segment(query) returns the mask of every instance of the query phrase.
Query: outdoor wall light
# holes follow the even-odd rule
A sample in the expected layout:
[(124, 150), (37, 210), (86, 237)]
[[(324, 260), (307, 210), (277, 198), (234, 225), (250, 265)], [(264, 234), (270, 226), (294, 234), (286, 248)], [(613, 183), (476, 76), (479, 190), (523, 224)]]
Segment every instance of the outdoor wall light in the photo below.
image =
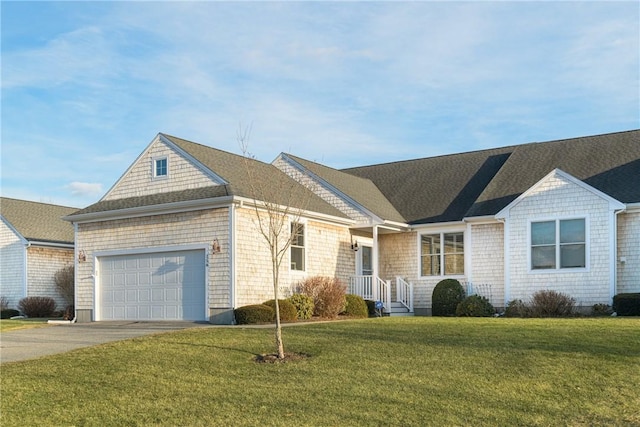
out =
[(212, 244), (212, 254), (220, 253), (221, 251), (221, 247), (217, 238), (215, 238)]
[(78, 262), (85, 262), (86, 260), (86, 254), (84, 250), (80, 250), (78, 253)]
[(357, 252), (359, 248), (358, 245), (357, 241), (354, 243), (352, 243), (351, 248), (354, 252)]

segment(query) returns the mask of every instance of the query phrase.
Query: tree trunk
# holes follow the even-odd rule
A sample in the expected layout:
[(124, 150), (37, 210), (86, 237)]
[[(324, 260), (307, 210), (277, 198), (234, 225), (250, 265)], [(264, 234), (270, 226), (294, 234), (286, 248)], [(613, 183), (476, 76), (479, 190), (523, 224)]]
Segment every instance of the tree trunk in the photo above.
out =
[(274, 286), (275, 306), (275, 342), (279, 359), (283, 359), (285, 357), (282, 336), (280, 317), (279, 306), (279, 264), (274, 257), (273, 268), (273, 282)]

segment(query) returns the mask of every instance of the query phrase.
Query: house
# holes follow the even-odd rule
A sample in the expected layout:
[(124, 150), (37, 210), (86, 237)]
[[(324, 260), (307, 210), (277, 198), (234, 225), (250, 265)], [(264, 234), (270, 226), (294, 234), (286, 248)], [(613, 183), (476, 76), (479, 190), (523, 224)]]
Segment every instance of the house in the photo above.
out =
[[(598, 303), (610, 304), (615, 293), (640, 292), (640, 130), (507, 147), (338, 170), (284, 152), (269, 165), (239, 156), (160, 133), (99, 202), (65, 217), (76, 226), (76, 249), (88, 257), (77, 266), (76, 307), (78, 321), (118, 319), (188, 319), (232, 324), (234, 308), (272, 298), (270, 256), (254, 220), (264, 202), (304, 209), (293, 230), (299, 231), (280, 274), (281, 292), (290, 292), (297, 282), (312, 275), (335, 276), (349, 284), (349, 291), (384, 303), (386, 311), (429, 316), (433, 287), (444, 278), (457, 278), (470, 292), (487, 296), (495, 307), (503, 308), (511, 299), (527, 299), (536, 290), (551, 289), (567, 293), (584, 309)], [(270, 183), (279, 191), (257, 198), (250, 182)]]
[(65, 299), (57, 292), (54, 278), (55, 273), (64, 267), (74, 263), (74, 227), (68, 222), (61, 218), (78, 210), (75, 208), (2, 197), (0, 203), (0, 296), (6, 298), (10, 308), (17, 307), (19, 300), (28, 296), (53, 297), (59, 310), (67, 306)]

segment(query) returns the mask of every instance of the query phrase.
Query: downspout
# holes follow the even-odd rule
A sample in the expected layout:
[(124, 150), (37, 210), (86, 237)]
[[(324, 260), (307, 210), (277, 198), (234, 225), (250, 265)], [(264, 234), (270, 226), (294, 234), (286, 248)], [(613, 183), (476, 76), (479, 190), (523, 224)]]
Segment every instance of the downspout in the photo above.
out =
[[(229, 215), (229, 258), (230, 280), (230, 297), (231, 307), (233, 311), (237, 307), (236, 292), (236, 251), (236, 218), (237, 212), (235, 203), (231, 203)], [(235, 320), (233, 320), (234, 324)]]
[(28, 297), (28, 250), (31, 246), (31, 242), (27, 241), (24, 247), (23, 258), (23, 293), (24, 297)]
[(510, 300), (510, 262), (509, 239), (509, 227), (508, 222), (506, 218), (498, 218), (498, 222), (499, 221), (503, 223), (503, 249), (504, 271), (504, 308), (506, 309), (507, 305)]
[(611, 273), (610, 274), (610, 301), (612, 301), (617, 292), (617, 282), (618, 270), (617, 266), (618, 252), (617, 241), (618, 243), (618, 217), (620, 213), (624, 212), (624, 208), (619, 210), (613, 210), (611, 230), (610, 234), (612, 237), (611, 241), (610, 256)]

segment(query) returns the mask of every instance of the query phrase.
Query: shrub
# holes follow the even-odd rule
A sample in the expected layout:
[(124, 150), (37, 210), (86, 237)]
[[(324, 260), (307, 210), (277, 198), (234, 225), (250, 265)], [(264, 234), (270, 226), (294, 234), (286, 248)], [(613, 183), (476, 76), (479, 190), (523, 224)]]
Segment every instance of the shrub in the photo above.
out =
[[(283, 299), (279, 299), (278, 302), (280, 318), (281, 322), (294, 322), (298, 319), (297, 310), (295, 306), (288, 300)], [(275, 301), (273, 299), (262, 303), (272, 308), (273, 312), (273, 316), (272, 320), (275, 321)]]
[(313, 300), (310, 296), (303, 294), (298, 294), (293, 295), (288, 299), (293, 305), (296, 309), (298, 319), (304, 320), (309, 319), (313, 316), (314, 310), (314, 304)]
[(476, 295), (472, 295), (467, 297), (461, 302), (458, 305), (456, 309), (456, 316), (465, 317), (489, 317), (495, 315), (495, 309), (486, 297)]
[(455, 316), (457, 305), (465, 298), (465, 292), (459, 281), (454, 279), (444, 279), (437, 284), (434, 289), (432, 295), (432, 316)]
[(20, 300), (18, 304), (20, 311), (28, 317), (35, 318), (50, 317), (55, 312), (56, 304), (52, 298), (48, 297), (27, 297)]
[(345, 295), (346, 303), (344, 314), (351, 317), (365, 318), (368, 317), (368, 308), (363, 298), (357, 295), (350, 294)]
[(368, 312), (368, 316), (371, 317), (376, 317), (378, 313), (377, 312), (375, 305), (376, 302), (372, 300), (365, 300), (365, 302), (367, 306)]
[(54, 278), (55, 283), (58, 293), (62, 296), (68, 306), (74, 304), (74, 265), (69, 265), (62, 268), (55, 273)]
[(526, 303), (519, 299), (515, 299), (508, 302), (507, 306), (504, 313), (505, 317), (530, 317), (530, 312), (531, 312), (530, 308)]
[(273, 322), (274, 314), (274, 310), (269, 306), (262, 304), (257, 304), (255, 305), (251, 305), (240, 307), (234, 310), (235, 318), (237, 324), (246, 324), (269, 323)]
[(613, 309), (617, 315), (622, 316), (640, 316), (640, 293), (622, 293), (614, 296), (613, 301)]
[(573, 314), (575, 305), (575, 300), (566, 294), (551, 290), (541, 290), (534, 293), (531, 300), (531, 314), (535, 317), (556, 317), (569, 316)]
[(309, 296), (313, 299), (314, 305), (314, 314), (321, 317), (329, 318), (333, 318), (337, 317), (339, 313), (343, 312), (345, 307), (345, 301), (346, 287), (339, 279), (319, 276), (315, 276), (302, 281), (298, 286), (298, 292)]
[(612, 306), (610, 306), (606, 304), (596, 304), (592, 306), (591, 313), (592, 316), (607, 316), (611, 315), (613, 311), (611, 307)]
[(0, 310), (0, 319), (9, 319), (12, 317), (17, 316), (20, 314), (18, 310), (12, 309), (7, 309), (9, 308)]

